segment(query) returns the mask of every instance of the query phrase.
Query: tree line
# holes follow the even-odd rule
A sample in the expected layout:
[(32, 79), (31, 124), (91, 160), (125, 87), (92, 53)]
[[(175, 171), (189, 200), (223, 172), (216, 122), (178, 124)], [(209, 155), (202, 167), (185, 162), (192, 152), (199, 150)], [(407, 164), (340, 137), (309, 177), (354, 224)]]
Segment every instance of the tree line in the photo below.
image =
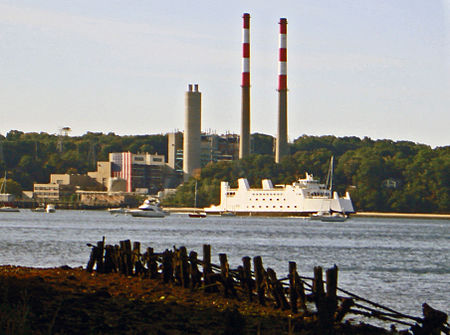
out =
[[(165, 200), (165, 205), (186, 206), (193, 206), (195, 202), (194, 191), (197, 182), (197, 203), (200, 208), (219, 203), (220, 181), (229, 181), (232, 187), (237, 187), (237, 178), (246, 177), (252, 187), (260, 187), (261, 179), (268, 178), (275, 184), (289, 184), (308, 173), (325, 182), (331, 155), (335, 160), (334, 179), (335, 190), (341, 194), (346, 191), (350, 192), (355, 208), (360, 211), (384, 211), (418, 213), (450, 213), (450, 146), (432, 148), (428, 146), (407, 141), (375, 140), (369, 138), (302, 135), (290, 144), (290, 155), (285, 157), (279, 164), (274, 163), (273, 154), (273, 136), (253, 133), (252, 138), (252, 155), (242, 160), (208, 163), (196, 176), (179, 187), (174, 195)], [(106, 161), (110, 152), (157, 153), (167, 156), (167, 135), (120, 136), (113, 133), (108, 134), (89, 132), (82, 136), (62, 136), (44, 133), (29, 133), (13, 130), (0, 137), (0, 178), (6, 171), (8, 178), (8, 192), (19, 194), (23, 190), (32, 190), (34, 183), (47, 183), (51, 173), (84, 173), (96, 170), (96, 161)]]
[(290, 146), (291, 155), (284, 157), (280, 163), (275, 164), (272, 153), (254, 154), (243, 160), (212, 163), (203, 168), (197, 178), (192, 178), (178, 189), (175, 195), (164, 202), (168, 205), (191, 206), (195, 203), (193, 191), (197, 182), (197, 204), (202, 207), (220, 203), (220, 181), (228, 181), (232, 187), (237, 187), (237, 178), (246, 177), (252, 187), (261, 187), (261, 179), (271, 178), (274, 184), (289, 184), (299, 178), (304, 178), (306, 171), (324, 183), (329, 169), (330, 156), (334, 156), (335, 165), (334, 172), (334, 189), (341, 194), (347, 191), (351, 194), (355, 209), (359, 211), (399, 212), (412, 213), (450, 213), (450, 146), (440, 147), (433, 149), (428, 146), (407, 141), (375, 140), (368, 138), (324, 136), (304, 136), (298, 137)]

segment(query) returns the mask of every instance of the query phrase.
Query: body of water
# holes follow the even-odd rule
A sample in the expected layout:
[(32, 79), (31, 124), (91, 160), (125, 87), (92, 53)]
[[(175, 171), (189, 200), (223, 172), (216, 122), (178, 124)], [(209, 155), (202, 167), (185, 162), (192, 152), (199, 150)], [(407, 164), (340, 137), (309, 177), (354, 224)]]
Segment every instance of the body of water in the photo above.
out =
[(339, 269), (339, 287), (408, 314), (421, 316), (421, 306), (425, 301), (433, 307), (449, 313), (450, 291), (450, 220), (352, 218), (344, 223), (330, 223), (297, 218), (221, 217), (194, 218), (174, 214), (164, 218), (135, 218), (125, 215), (112, 215), (105, 211), (79, 211), (59, 210), (54, 214), (36, 213), (22, 209), (20, 213), (0, 213), (0, 264), (38, 267), (73, 266), (86, 266), (91, 250), (86, 244), (95, 242), (106, 236), (106, 244), (117, 244), (121, 240), (141, 241), (141, 248), (153, 247), (157, 253), (183, 244), (190, 250), (197, 251), (202, 259), (202, 244), (212, 245), (212, 261), (218, 265), (218, 253), (227, 253), (231, 269), (242, 264), (241, 257), (262, 255), (264, 267), (272, 267), (280, 278), (288, 274), (288, 261), (296, 261), (299, 274), (305, 276), (313, 276), (313, 267), (320, 265), (325, 269), (336, 264)]

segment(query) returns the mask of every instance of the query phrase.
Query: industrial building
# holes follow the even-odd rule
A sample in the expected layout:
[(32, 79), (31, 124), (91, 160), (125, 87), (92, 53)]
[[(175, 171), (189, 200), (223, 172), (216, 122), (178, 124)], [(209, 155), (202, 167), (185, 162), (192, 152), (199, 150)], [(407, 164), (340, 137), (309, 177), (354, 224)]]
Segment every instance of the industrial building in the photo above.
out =
[[(199, 149), (200, 154), (199, 157), (200, 167), (204, 167), (211, 162), (238, 160), (239, 152), (239, 135), (235, 134), (226, 134), (220, 135), (208, 133), (201, 133)], [(168, 133), (168, 166), (175, 171), (179, 173), (183, 173), (183, 159), (184, 155), (183, 146), (183, 142), (184, 134), (181, 132)]]
[(164, 155), (152, 154), (147, 153), (143, 154), (133, 154), (130, 152), (123, 152), (119, 153), (109, 153), (109, 162), (97, 162), (97, 171), (93, 172), (88, 172), (88, 176), (94, 179), (105, 187), (105, 189), (111, 192), (133, 192), (154, 194), (164, 186), (165, 160)]

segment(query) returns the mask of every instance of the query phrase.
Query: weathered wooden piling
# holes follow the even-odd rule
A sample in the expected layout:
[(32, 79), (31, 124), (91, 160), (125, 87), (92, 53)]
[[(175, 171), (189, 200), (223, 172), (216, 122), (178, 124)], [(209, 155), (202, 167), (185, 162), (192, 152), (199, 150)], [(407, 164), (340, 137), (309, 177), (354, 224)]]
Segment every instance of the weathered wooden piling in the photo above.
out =
[(147, 250), (147, 256), (146, 254), (147, 260), (147, 265), (149, 276), (152, 279), (154, 279), (158, 277), (158, 270), (157, 257), (154, 253), (154, 249), (150, 247), (148, 247)]
[(219, 256), (221, 272), (222, 279), (222, 283), (224, 287), (224, 293), (225, 297), (228, 297), (230, 292), (235, 297), (237, 297), (237, 293), (234, 287), (234, 283), (233, 279), (230, 275), (229, 270), (229, 266), (227, 258), (227, 255), (223, 253), (222, 252)]
[(173, 262), (172, 252), (167, 249), (163, 252), (162, 259), (162, 265), (163, 279), (164, 283), (167, 283), (173, 281), (173, 271), (174, 271), (172, 262)]
[(287, 300), (283, 290), (282, 286), (278, 280), (276, 274), (274, 270), (268, 267), (267, 271), (268, 281), (269, 279), (271, 291), (274, 298), (275, 298), (276, 308), (280, 308), (280, 307), (284, 310), (288, 310), (290, 306)]
[(187, 288), (189, 288), (190, 284), (189, 271), (189, 266), (187, 252), (186, 248), (183, 245), (179, 250), (179, 258), (181, 273), (181, 283), (182, 287)]
[(295, 275), (297, 271), (296, 268), (296, 263), (294, 262), (289, 262), (289, 276), (288, 274), (289, 282), (289, 297), (291, 308), (292, 313), (296, 314), (298, 312), (297, 299), (298, 301), (297, 283), (297, 279), (298, 279)]
[(189, 265), (190, 285), (191, 289), (193, 289), (201, 286), (201, 281), (202, 275), (198, 268), (198, 257), (197, 252), (193, 251), (192, 250), (189, 254)]
[(255, 282), (258, 299), (258, 300), (261, 305), (265, 305), (265, 287), (266, 283), (265, 276), (265, 272), (263, 267), (262, 258), (259, 256), (255, 256), (253, 259), (255, 275)]
[(251, 301), (253, 300), (253, 296), (254, 282), (252, 278), (251, 269), (251, 261), (250, 257), (246, 256), (242, 258), (243, 266), (243, 272), (241, 282), (242, 280), (242, 286), (244, 289), (249, 300)]

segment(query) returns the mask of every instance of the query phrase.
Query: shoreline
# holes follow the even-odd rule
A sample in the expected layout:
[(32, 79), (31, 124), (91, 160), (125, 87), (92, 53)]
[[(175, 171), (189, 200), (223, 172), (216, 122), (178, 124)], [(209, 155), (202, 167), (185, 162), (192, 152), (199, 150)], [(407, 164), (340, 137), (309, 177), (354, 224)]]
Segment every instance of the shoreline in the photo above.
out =
[(427, 219), (450, 219), (450, 214), (439, 214), (417, 213), (401, 213), (381, 212), (357, 212), (353, 214), (351, 214), (351, 216), (358, 217), (391, 218), (406, 218)]
[[(405, 218), (428, 219), (445, 219), (450, 220), (450, 214), (441, 214), (419, 213), (405, 213), (383, 212), (356, 212), (350, 215), (350, 217), (362, 217), (385, 218)], [(183, 214), (204, 212), (204, 208), (184, 207), (163, 207), (163, 209), (171, 213), (176, 213)], [(271, 217), (278, 216), (278, 215), (270, 215)], [(279, 215), (281, 217), (284, 215)]]

